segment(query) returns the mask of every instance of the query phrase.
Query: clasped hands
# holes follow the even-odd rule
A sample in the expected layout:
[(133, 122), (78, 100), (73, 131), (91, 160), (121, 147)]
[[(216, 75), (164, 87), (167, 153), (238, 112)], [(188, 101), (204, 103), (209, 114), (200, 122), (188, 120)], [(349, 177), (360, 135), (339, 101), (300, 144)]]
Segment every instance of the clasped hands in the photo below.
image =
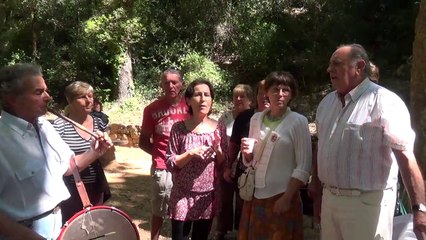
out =
[(192, 156), (196, 156), (202, 159), (202, 160), (215, 157), (217, 155), (222, 155), (222, 150), (220, 145), (221, 141), (221, 138), (218, 132), (216, 131), (215, 130), (212, 146), (201, 146), (190, 150), (190, 155)]
[(213, 147), (205, 146), (203, 146), (195, 148), (189, 151), (192, 156), (195, 156), (202, 159), (203, 160), (212, 157), (214, 157), (216, 154), (215, 149), (214, 151)]

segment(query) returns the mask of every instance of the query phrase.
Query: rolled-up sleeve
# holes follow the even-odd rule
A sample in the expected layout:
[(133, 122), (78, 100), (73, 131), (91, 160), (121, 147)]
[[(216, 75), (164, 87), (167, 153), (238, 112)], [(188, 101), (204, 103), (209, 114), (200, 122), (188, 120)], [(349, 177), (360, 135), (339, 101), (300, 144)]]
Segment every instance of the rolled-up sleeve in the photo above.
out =
[(311, 169), (312, 163), (312, 147), (311, 138), (308, 125), (306, 118), (299, 118), (297, 123), (293, 129), (292, 133), (292, 137), (294, 142), (295, 160), (297, 165), (295, 169), (293, 170), (292, 177), (297, 179), (305, 183), (307, 182), (310, 176)]
[(379, 96), (380, 97), (379, 102), (379, 111), (381, 114), (380, 122), (384, 130), (384, 144), (389, 147), (393, 149), (405, 151), (406, 150), (413, 151), (414, 144), (415, 138), (415, 133), (411, 126), (410, 114), (404, 102), (396, 95), (392, 97), (389, 95), (394, 95), (394, 93), (386, 92)]

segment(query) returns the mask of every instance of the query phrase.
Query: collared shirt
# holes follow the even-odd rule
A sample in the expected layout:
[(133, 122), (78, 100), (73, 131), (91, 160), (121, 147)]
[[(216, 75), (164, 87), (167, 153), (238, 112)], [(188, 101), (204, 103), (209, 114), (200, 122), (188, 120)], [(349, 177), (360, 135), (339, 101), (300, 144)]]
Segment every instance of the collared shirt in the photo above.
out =
[(63, 175), (68, 169), (70, 159), (73, 153), (48, 121), (40, 117), (37, 122), (38, 133), (32, 124), (20, 118), (16, 117), (2, 110), (0, 121), (0, 210), (8, 215), (13, 219), (17, 221), (24, 220), (39, 215), (52, 209), (62, 201), (70, 197), (70, 195), (62, 179)]
[(394, 93), (372, 82), (367, 78), (344, 97), (344, 105), (335, 91), (327, 95), (321, 102), (317, 110), (316, 120), (318, 135), (318, 174), (321, 181), (326, 184), (341, 188), (351, 188), (363, 190), (379, 190), (394, 187), (397, 181), (398, 168), (392, 149), (413, 151), (415, 134), (411, 127), (409, 112), (403, 101)]

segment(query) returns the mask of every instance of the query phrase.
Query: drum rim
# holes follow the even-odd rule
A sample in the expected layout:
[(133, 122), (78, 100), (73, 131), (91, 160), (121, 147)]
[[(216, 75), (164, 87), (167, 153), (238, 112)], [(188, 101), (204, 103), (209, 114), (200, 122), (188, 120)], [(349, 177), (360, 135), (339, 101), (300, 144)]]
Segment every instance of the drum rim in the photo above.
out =
[(98, 209), (102, 209), (106, 210), (115, 211), (122, 215), (123, 216), (130, 222), (133, 229), (136, 232), (137, 240), (140, 240), (140, 235), (138, 229), (138, 228), (131, 217), (123, 211), (113, 206), (99, 205), (101, 206), (90, 206), (81, 210), (73, 215), (70, 219), (66, 221), (64, 225), (61, 228), (61, 230), (57, 240), (61, 240), (65, 232), (64, 231), (68, 226), (68, 225), (81, 215), (87, 212)]

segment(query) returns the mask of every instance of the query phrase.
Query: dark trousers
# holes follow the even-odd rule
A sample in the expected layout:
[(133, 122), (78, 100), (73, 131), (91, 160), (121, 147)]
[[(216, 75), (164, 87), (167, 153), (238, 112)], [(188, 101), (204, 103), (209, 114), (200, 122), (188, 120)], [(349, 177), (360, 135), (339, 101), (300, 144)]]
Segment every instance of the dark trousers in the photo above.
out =
[[(217, 219), (217, 229), (216, 229), (219, 234), (226, 234), (227, 231), (231, 231), (235, 229), (238, 229), (241, 216), (241, 213), (243, 204), (243, 200), (241, 199), (237, 190), (237, 186), (235, 182), (230, 183), (225, 180), (222, 175), (220, 179), (220, 192), (219, 197), (220, 195), (219, 211)], [(234, 206), (234, 198), (235, 196), (236, 202)]]
[(191, 221), (180, 221), (171, 219), (172, 225), (172, 240), (187, 240), (189, 239), (189, 235), (192, 227), (192, 230), (191, 239), (196, 240), (207, 240), (208, 238), (211, 227), (213, 220), (211, 219)]

